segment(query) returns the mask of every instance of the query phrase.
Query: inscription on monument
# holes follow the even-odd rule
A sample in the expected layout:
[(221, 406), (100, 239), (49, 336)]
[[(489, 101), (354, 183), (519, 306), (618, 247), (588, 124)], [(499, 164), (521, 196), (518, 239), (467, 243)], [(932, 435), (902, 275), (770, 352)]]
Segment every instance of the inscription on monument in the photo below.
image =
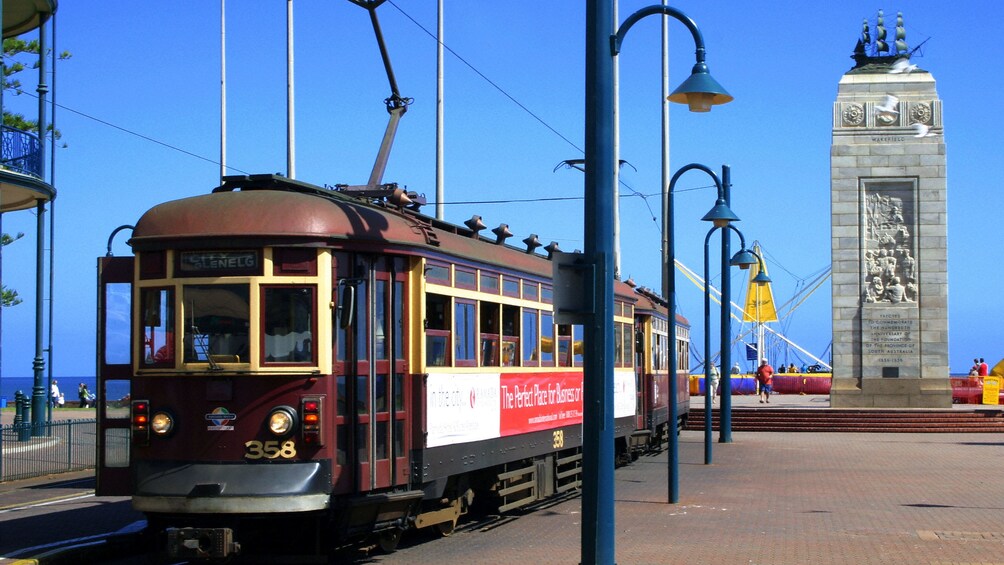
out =
[(862, 351), (864, 355), (873, 356), (870, 360), (874, 363), (891, 364), (902, 364), (911, 362), (910, 357), (917, 355), (919, 321), (901, 313), (888, 312), (890, 313), (879, 313), (862, 321), (863, 329)]

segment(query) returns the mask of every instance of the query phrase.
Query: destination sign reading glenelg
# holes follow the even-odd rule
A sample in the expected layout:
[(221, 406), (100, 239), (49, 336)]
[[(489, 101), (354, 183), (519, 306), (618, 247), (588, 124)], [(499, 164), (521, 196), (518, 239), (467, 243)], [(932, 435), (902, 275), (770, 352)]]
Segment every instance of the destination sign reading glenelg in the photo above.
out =
[(258, 263), (256, 251), (234, 251), (230, 252), (182, 252), (180, 266), (182, 271), (222, 271), (255, 269)]

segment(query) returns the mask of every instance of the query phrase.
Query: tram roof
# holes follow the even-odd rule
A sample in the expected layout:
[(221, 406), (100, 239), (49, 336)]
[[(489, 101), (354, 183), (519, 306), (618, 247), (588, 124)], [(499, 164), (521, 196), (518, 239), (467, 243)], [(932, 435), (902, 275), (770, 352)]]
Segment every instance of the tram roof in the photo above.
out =
[[(378, 252), (391, 251), (414, 255), (452, 257), (534, 275), (547, 279), (552, 277), (552, 264), (546, 257), (475, 235), (470, 230), (413, 213), (375, 205), (366, 200), (330, 192), (319, 198), (319, 191), (301, 192), (294, 190), (254, 189), (248, 190), (221, 191), (167, 202), (155, 206), (142, 215), (134, 228), (129, 244), (139, 251), (175, 248), (204, 249), (224, 247), (279, 245), (351, 246), (361, 251)], [(614, 291), (623, 298), (638, 296), (626, 285), (619, 282)]]

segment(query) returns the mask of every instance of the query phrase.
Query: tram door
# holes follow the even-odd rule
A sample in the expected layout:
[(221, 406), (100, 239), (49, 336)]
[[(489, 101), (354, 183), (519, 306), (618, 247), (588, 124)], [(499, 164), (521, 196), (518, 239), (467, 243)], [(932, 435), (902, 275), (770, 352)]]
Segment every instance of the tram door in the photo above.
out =
[(352, 316), (338, 333), (337, 373), (339, 413), (336, 417), (340, 451), (344, 449), (347, 457), (342, 471), (353, 474), (353, 489), (364, 491), (408, 484), (409, 471), (408, 456), (411, 445), (408, 437), (409, 381), (406, 360), (407, 317), (406, 264), (402, 258), (337, 254), (335, 267), (342, 301), (353, 300)]
[(130, 469), (130, 436), (131, 426), (129, 404), (131, 369), (131, 340), (133, 257), (103, 257), (98, 259), (98, 313), (97, 349), (98, 363), (96, 395), (98, 423), (96, 493), (103, 496), (119, 496), (132, 494), (132, 483)]
[(644, 334), (645, 330), (644, 323), (636, 317), (634, 329), (634, 355), (636, 402), (636, 429), (646, 429), (649, 416), (648, 411), (651, 403), (648, 397), (651, 392), (646, 374), (651, 369), (647, 369), (645, 361), (646, 356)]

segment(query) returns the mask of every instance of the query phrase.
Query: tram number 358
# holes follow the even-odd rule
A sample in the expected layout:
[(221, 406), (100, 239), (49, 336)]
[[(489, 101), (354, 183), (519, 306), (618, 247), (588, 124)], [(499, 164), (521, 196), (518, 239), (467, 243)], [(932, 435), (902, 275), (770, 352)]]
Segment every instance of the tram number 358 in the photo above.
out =
[(563, 430), (554, 430), (553, 433), (553, 443), (552, 447), (555, 449), (563, 448), (564, 444), (564, 439)]
[(291, 439), (281, 443), (277, 440), (264, 441), (252, 440), (245, 443), (245, 458), (255, 460), (264, 458), (269, 459), (283, 458), (288, 459), (295, 457), (296, 453), (295, 444)]

